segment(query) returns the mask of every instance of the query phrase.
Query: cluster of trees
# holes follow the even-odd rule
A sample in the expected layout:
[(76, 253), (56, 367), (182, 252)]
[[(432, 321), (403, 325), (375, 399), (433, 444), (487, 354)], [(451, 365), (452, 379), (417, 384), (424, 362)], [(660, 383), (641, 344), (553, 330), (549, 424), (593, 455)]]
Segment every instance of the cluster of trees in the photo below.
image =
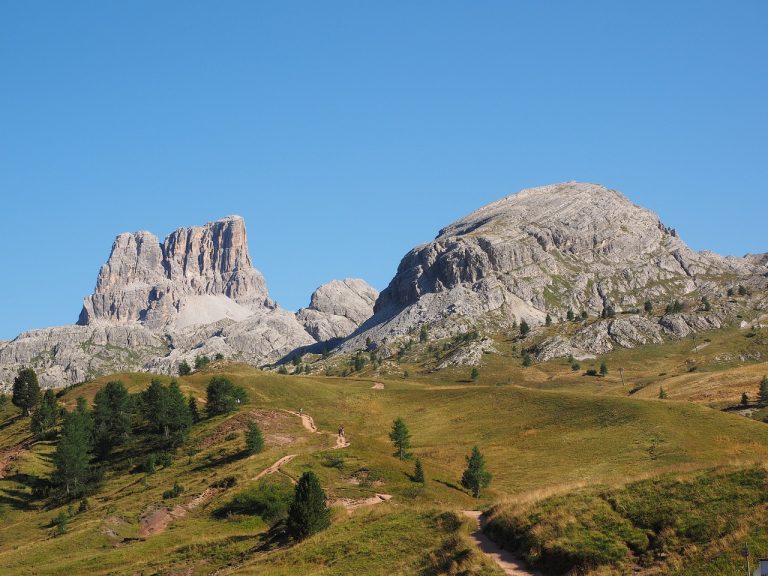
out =
[[(94, 395), (92, 408), (83, 397), (78, 398), (73, 409), (67, 410), (60, 406), (53, 391), (47, 389), (42, 395), (36, 373), (32, 368), (22, 368), (14, 380), (12, 403), (21, 409), (23, 416), (31, 416), (30, 429), (38, 439), (54, 438), (58, 434), (51, 485), (61, 491), (66, 498), (81, 496), (90, 484), (98, 482), (103, 464), (108, 460), (115, 449), (125, 444), (136, 434), (146, 432), (161, 446), (174, 449), (183, 444), (193, 424), (201, 420), (196, 400), (191, 394), (186, 398), (175, 380), (166, 384), (154, 378), (145, 390), (137, 394), (130, 394), (121, 381), (109, 381)], [(229, 412), (247, 400), (246, 392), (224, 377), (213, 377), (208, 385), (206, 411), (210, 417)], [(255, 425), (247, 432), (246, 443), (249, 451), (259, 451), (264, 448), (261, 433)]]
[(673, 314), (683, 312), (685, 307), (684, 304), (677, 300), (672, 303), (667, 305), (665, 309), (665, 315)]
[(732, 288), (727, 289), (727, 297), (733, 297), (738, 291), (738, 296), (747, 296), (752, 294), (744, 285), (739, 285), (737, 291), (736, 291)]
[[(194, 364), (195, 370), (200, 370), (205, 368), (211, 363), (211, 358), (206, 355), (199, 355), (195, 357)], [(192, 372), (192, 368), (186, 359), (179, 363), (177, 368), (179, 376), (187, 376)], [(224, 355), (218, 352), (213, 358), (217, 361), (224, 360)]]
[[(462, 475), (461, 484), (472, 493), (475, 498), (479, 497), (482, 489), (490, 485), (492, 475), (487, 471), (484, 457), (476, 445), (466, 459), (467, 466)], [(397, 417), (393, 422), (389, 437), (395, 448), (395, 455), (403, 461), (412, 457), (409, 451), (411, 444), (411, 435), (405, 422), (401, 417)], [(417, 458), (415, 462), (414, 471), (411, 477), (414, 482), (425, 483), (425, 477), (422, 462)]]

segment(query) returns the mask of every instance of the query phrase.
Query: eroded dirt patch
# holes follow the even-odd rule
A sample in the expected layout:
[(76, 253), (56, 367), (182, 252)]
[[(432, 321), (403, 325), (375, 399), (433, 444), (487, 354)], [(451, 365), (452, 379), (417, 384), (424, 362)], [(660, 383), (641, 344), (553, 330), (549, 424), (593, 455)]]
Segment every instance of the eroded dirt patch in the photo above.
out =
[(163, 532), (170, 524), (174, 520), (186, 516), (187, 511), (184, 507), (177, 505), (171, 509), (163, 507), (161, 508), (150, 508), (140, 519), (139, 535), (143, 537), (149, 536)]
[(14, 446), (0, 452), (0, 480), (5, 477), (6, 472), (14, 461), (19, 459), (24, 454), (28, 452), (32, 443), (32, 438), (25, 440)]
[(340, 498), (332, 502), (331, 505), (338, 505), (343, 506), (346, 510), (351, 511), (362, 507), (375, 505), (392, 500), (392, 495), (378, 493), (368, 498), (359, 499), (345, 498)]
[(286, 433), (285, 429), (290, 422), (290, 418), (283, 411), (273, 410), (254, 409), (239, 413), (225, 421), (210, 434), (197, 444), (201, 450), (223, 442), (228, 435), (246, 430), (248, 423), (255, 420), (264, 435), (266, 446), (284, 446), (296, 442), (296, 437)]

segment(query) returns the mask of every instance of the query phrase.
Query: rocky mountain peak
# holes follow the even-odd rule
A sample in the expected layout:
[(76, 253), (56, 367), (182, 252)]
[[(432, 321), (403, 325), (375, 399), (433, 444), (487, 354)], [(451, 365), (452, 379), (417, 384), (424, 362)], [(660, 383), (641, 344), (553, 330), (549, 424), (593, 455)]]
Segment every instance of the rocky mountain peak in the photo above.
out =
[(353, 332), (364, 322), (372, 316), (374, 304), (379, 296), (378, 291), (363, 280), (350, 278), (342, 280), (333, 280), (317, 288), (312, 294), (309, 307), (297, 311), (297, 318), (309, 333), (318, 341), (324, 341), (345, 337)]
[(487, 205), (441, 229), (434, 241), (416, 247), (404, 256), (395, 276), (376, 302), (374, 317), (363, 326), (365, 330), (344, 346), (355, 347), (368, 336), (376, 342), (415, 331), (423, 323), (443, 325), (448, 334), (469, 325), (489, 325), (502, 329), (524, 320), (533, 325), (543, 323), (547, 315), (554, 319), (566, 317), (568, 310), (600, 316), (610, 309), (619, 312), (640, 309), (646, 300), (666, 303), (733, 277), (748, 277), (764, 270), (759, 258), (728, 258), (691, 249), (651, 211), (635, 205), (621, 193), (596, 184), (567, 182), (524, 190)]
[(156, 236), (148, 232), (123, 233), (117, 237), (108, 260), (101, 268), (94, 293), (86, 298), (78, 324), (87, 325), (96, 322), (124, 323), (141, 322), (153, 328), (169, 323), (193, 296), (224, 296), (249, 309), (273, 306), (262, 275), (253, 267), (249, 252), (244, 219), (238, 216), (229, 216), (201, 226), (176, 229), (161, 244)]
[(436, 240), (469, 235), (497, 240), (524, 241), (530, 236), (547, 252), (552, 249), (585, 258), (622, 259), (628, 250), (637, 255), (653, 253), (665, 243), (675, 248), (683, 247), (672, 230), (663, 225), (656, 214), (634, 204), (621, 193), (596, 184), (569, 182), (524, 190), (483, 207), (440, 231)]

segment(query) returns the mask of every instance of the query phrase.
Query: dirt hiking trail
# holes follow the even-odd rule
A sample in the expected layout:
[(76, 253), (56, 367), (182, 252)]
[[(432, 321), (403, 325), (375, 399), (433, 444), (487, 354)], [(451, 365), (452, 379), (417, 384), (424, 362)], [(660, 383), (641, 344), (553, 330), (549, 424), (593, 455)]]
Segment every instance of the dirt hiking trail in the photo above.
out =
[(526, 568), (523, 562), (514, 557), (514, 555), (508, 551), (502, 549), (487, 536), (482, 531), (482, 512), (478, 511), (463, 511), (463, 515), (474, 520), (478, 529), (471, 534), (472, 538), (483, 553), (485, 553), (489, 558), (493, 559), (507, 576), (542, 576), (539, 572), (530, 570)]
[[(303, 427), (313, 433), (320, 434), (326, 434), (327, 432), (320, 431), (317, 427), (312, 417), (303, 412), (300, 412), (285, 410), (285, 412), (301, 418)], [(338, 433), (336, 437), (335, 445), (332, 447), (335, 449), (345, 448), (351, 445), (344, 434)]]
[(256, 476), (251, 479), (251, 481), (256, 481), (267, 475), (275, 473), (279, 471), (280, 467), (286, 464), (296, 457), (296, 454), (292, 454), (283, 457), (267, 468), (258, 473)]

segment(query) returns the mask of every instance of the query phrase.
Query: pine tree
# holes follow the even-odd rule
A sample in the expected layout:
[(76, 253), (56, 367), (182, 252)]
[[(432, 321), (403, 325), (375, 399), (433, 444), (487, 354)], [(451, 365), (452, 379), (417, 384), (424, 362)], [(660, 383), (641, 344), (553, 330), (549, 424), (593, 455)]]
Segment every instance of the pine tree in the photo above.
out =
[(263, 451), (264, 447), (264, 441), (262, 433), (256, 422), (252, 420), (248, 422), (246, 433), (245, 434), (246, 451), (251, 455)]
[(523, 357), (522, 365), (525, 367), (529, 367), (533, 364), (533, 360), (530, 354), (531, 353), (526, 352)]
[(745, 392), (743, 392), (741, 398), (741, 405), (744, 406), (748, 406), (749, 402), (749, 398), (747, 393)]
[(114, 447), (121, 445), (127, 440), (132, 431), (132, 402), (125, 386), (119, 381), (109, 382), (95, 394), (93, 413), (95, 450), (100, 458), (106, 458)]
[(37, 405), (40, 394), (40, 388), (37, 376), (33, 368), (22, 368), (18, 373), (14, 381), (13, 388), (12, 403), (21, 409), (23, 416), (29, 416), (32, 409)]
[(185, 376), (190, 374), (191, 372), (191, 368), (189, 364), (186, 360), (183, 360), (178, 366), (178, 372), (179, 376)]
[(163, 434), (165, 430), (165, 422), (168, 410), (167, 403), (167, 396), (165, 388), (159, 379), (152, 379), (150, 385), (141, 393), (142, 403), (142, 407), (145, 418), (149, 421), (156, 433)]
[(142, 394), (144, 413), (145, 417), (152, 425), (156, 433), (162, 435), (163, 439), (173, 445), (178, 445), (183, 441), (192, 425), (192, 416), (188, 402), (181, 391), (177, 382), (173, 381), (165, 387), (159, 380), (154, 379)]
[(479, 370), (477, 367), (473, 367), (471, 371), (470, 378), (472, 381), (476, 381), (479, 378), (480, 374)]
[(330, 511), (325, 504), (326, 496), (315, 473), (308, 470), (300, 478), (295, 489), (294, 499), (289, 509), (286, 525), (289, 533), (297, 540), (302, 540), (330, 526)]
[(603, 361), (600, 366), (599, 371), (600, 375), (604, 376), (608, 374), (608, 369), (607, 364)]
[(668, 397), (666, 392), (663, 387), (660, 387), (659, 390), (658, 398), (661, 399), (667, 399)]
[(411, 447), (410, 440), (411, 436), (405, 423), (399, 416), (394, 421), (389, 436), (394, 445), (397, 450), (397, 454), (400, 459), (405, 459), (408, 455), (407, 450)]
[(644, 304), (644, 311), (649, 314), (653, 312), (653, 305), (651, 301), (647, 300)]
[(59, 413), (59, 409), (56, 398), (52, 390), (49, 389), (44, 393), (42, 401), (32, 417), (30, 427), (33, 434), (39, 439), (45, 439), (52, 433), (56, 426)]
[(90, 454), (92, 447), (92, 440), (93, 424), (91, 415), (83, 398), (78, 398), (77, 407), (74, 411), (65, 413), (61, 434), (54, 457), (54, 463), (53, 482), (65, 488), (66, 495), (70, 497), (81, 494), (85, 486), (89, 473)]
[(234, 385), (229, 379), (222, 377), (213, 377), (209, 383), (207, 389), (207, 399), (206, 410), (209, 416), (215, 416), (221, 414), (225, 414), (234, 410), (239, 404), (244, 403), (246, 396), (245, 391), (241, 388)]
[(768, 403), (768, 376), (764, 376), (760, 383), (759, 392), (759, 398), (761, 403)]
[(492, 476), (485, 468), (485, 462), (483, 456), (476, 445), (467, 459), (467, 467), (462, 476), (461, 482), (462, 486), (470, 490), (475, 498), (479, 498), (480, 494), (481, 488), (486, 488), (490, 483)]
[(530, 327), (526, 321), (522, 320), (520, 324), (519, 331), (521, 336), (524, 337), (530, 332)]
[(425, 481), (424, 473), (422, 464), (420, 459), (417, 458), (415, 464), (414, 473), (412, 479), (415, 482), (422, 483), (422, 485)]
[(428, 329), (426, 325), (422, 325), (420, 331), (420, 342), (424, 343), (427, 342), (428, 338)]
[(569, 321), (573, 321), (574, 319), (574, 313), (572, 309), (569, 309), (567, 312), (566, 319)]
[(165, 424), (164, 437), (174, 446), (180, 445), (186, 437), (192, 425), (192, 417), (187, 400), (181, 391), (177, 382), (173, 381), (166, 387), (167, 403), (167, 407), (168, 411)]
[(196, 399), (191, 392), (188, 397), (188, 406), (193, 425), (194, 424), (200, 422), (200, 414)]
[(545, 320), (545, 324), (546, 326), (550, 326), (552, 323), (552, 319), (549, 313), (546, 316)]

